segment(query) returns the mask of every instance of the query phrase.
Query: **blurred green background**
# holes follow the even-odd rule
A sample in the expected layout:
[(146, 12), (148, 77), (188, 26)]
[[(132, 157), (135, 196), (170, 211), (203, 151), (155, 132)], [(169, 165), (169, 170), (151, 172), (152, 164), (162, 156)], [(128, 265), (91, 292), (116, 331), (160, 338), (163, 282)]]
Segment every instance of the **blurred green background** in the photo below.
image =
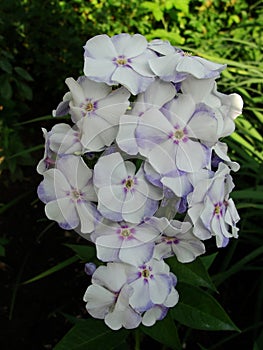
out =
[[(160, 0), (149, 1), (127, 0), (63, 0), (1, 0), (0, 5), (0, 212), (1, 217), (0, 250), (1, 306), (0, 349), (52, 349), (70, 327), (70, 322), (64, 314), (85, 317), (82, 297), (88, 283), (83, 271), (83, 265), (72, 256), (72, 252), (64, 243), (81, 243), (81, 239), (69, 232), (65, 232), (45, 218), (42, 204), (37, 200), (36, 187), (42, 178), (34, 171), (43, 151), (43, 141), (41, 127), (51, 128), (57, 121), (52, 119), (51, 112), (57, 105), (66, 91), (64, 80), (70, 76), (76, 78), (83, 73), (83, 46), (88, 39), (98, 34), (114, 35), (123, 32), (144, 34), (148, 40), (156, 38), (169, 40), (172, 44), (192, 53), (228, 65), (218, 83), (219, 91), (227, 94), (235, 92), (240, 94), (244, 101), (243, 115), (236, 120), (236, 132), (224, 141), (228, 143), (231, 158), (241, 164), (241, 170), (233, 175), (236, 186), (233, 196), (241, 217), (239, 239), (231, 242), (227, 248), (220, 250), (210, 270), (211, 276), (219, 291), (219, 300), (242, 332), (236, 333), (181, 330), (187, 349), (229, 349), (238, 346), (242, 349), (263, 350), (262, 316), (263, 312), (263, 246), (262, 219), (263, 202), (262, 163), (263, 158), (262, 143), (263, 101), (262, 94), (263, 72), (262, 32), (263, 20), (263, 1), (235, 0)], [(61, 262), (65, 262), (45, 278), (24, 286), (23, 282)]]

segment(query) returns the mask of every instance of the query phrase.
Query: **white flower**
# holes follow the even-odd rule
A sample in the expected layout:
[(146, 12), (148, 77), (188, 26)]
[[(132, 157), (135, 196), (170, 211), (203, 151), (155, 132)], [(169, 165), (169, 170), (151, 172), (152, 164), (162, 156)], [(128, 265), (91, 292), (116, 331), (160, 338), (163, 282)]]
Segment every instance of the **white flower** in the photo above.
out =
[[(224, 65), (218, 64), (197, 56), (193, 56), (186, 53), (180, 49), (176, 49), (174, 53), (168, 53), (167, 55), (160, 57), (151, 59), (149, 62), (151, 68), (153, 72), (163, 80), (176, 82), (181, 81), (187, 77), (187, 74), (190, 74), (195, 77), (199, 79), (217, 78), (221, 74), (219, 73), (227, 67)], [(180, 76), (180, 74), (184, 73), (185, 75)]]
[(195, 236), (203, 240), (215, 235), (217, 247), (223, 247), (227, 245), (230, 237), (238, 238), (238, 229), (235, 224), (239, 221), (239, 216), (235, 207), (233, 200), (229, 198), (229, 194), (232, 190), (234, 186), (232, 178), (229, 174), (230, 170), (227, 165), (221, 162), (213, 178), (200, 181), (195, 187), (193, 192), (188, 197), (189, 209), (188, 214), (194, 224), (193, 233)]
[(103, 261), (121, 261), (136, 266), (144, 264), (152, 258), (155, 245), (155, 241), (161, 234), (164, 229), (168, 224), (167, 218), (157, 218), (154, 217), (150, 218), (146, 218), (138, 224), (134, 224), (126, 222), (121, 222), (117, 223), (105, 219), (96, 226), (94, 231), (91, 235), (91, 239), (96, 243), (97, 257)]
[(111, 38), (106, 35), (98, 35), (88, 40), (84, 47), (85, 51), (84, 55), (85, 59), (84, 68), (84, 74), (92, 80), (100, 82), (104, 82), (110, 85), (122, 84), (124, 86), (134, 95), (146, 90), (148, 86), (154, 81), (154, 75), (149, 66), (148, 60), (157, 56), (150, 50), (148, 50), (148, 44), (145, 38), (141, 34), (136, 34), (132, 36), (128, 34), (122, 33)]
[(173, 286), (174, 280), (170, 274), (170, 270), (168, 265), (162, 260), (159, 261), (155, 259), (153, 259), (148, 262), (136, 268), (130, 269), (129, 279), (128, 282), (130, 286), (132, 286), (134, 291), (130, 298), (130, 304), (136, 311), (141, 312), (148, 310), (156, 304), (163, 304), (171, 292)]
[(154, 257), (158, 259), (168, 258), (169, 257), (175, 255), (180, 263), (188, 263), (194, 261), (196, 257), (200, 255), (205, 253), (205, 247), (203, 243), (198, 238), (193, 235), (192, 231), (192, 227), (191, 223), (187, 222), (181, 222), (176, 220), (172, 220), (166, 228), (163, 233), (161, 237), (157, 240), (155, 250)]
[(145, 178), (142, 168), (135, 174), (136, 168), (132, 162), (128, 161), (124, 162), (123, 159), (119, 153), (114, 153), (100, 158), (94, 168), (94, 185), (96, 186), (98, 195), (98, 209), (104, 217), (114, 221), (125, 221), (133, 223), (138, 223), (145, 217), (150, 217), (154, 214), (158, 207), (158, 202), (162, 197), (162, 191), (148, 182)]
[(43, 175), (44, 179), (38, 187), (38, 196), (46, 204), (45, 211), (48, 218), (57, 222), (63, 229), (75, 229), (79, 227), (82, 233), (91, 233), (94, 229), (94, 224), (98, 215), (96, 208), (92, 201), (96, 201), (97, 197), (94, 191), (92, 181), (92, 172), (80, 157), (68, 155), (61, 158), (56, 162), (56, 168), (47, 170)]
[(110, 145), (114, 140), (118, 131), (119, 117), (124, 114), (129, 105), (129, 101), (128, 101), (130, 94), (124, 87), (112, 91), (112, 88), (105, 84), (92, 81), (86, 77), (81, 77), (76, 81), (72, 78), (67, 78), (66, 83), (70, 90), (70, 96), (68, 102), (68, 112), (71, 116), (74, 123), (76, 123), (81, 132), (81, 136), (80, 140), (87, 151), (99, 151)]
[(132, 308), (129, 304), (129, 299), (133, 292), (132, 287), (126, 284), (127, 280), (127, 273), (125, 264), (115, 263), (110, 263), (106, 266), (101, 266), (92, 274), (92, 284), (86, 291), (84, 297), (84, 301), (87, 302), (86, 307), (88, 312), (95, 318), (104, 319), (105, 322), (111, 329), (116, 330), (120, 329), (122, 326), (128, 329), (132, 329), (138, 327), (141, 321), (141, 315)]
[(139, 94), (133, 105), (131, 110), (127, 111), (127, 114), (123, 115), (120, 119), (119, 131), (117, 136), (116, 141), (118, 145), (122, 150), (131, 155), (135, 155), (140, 151), (136, 142), (135, 131), (141, 116), (148, 110), (152, 108), (160, 109), (169, 101), (173, 99), (176, 93), (176, 90), (173, 84), (165, 82), (157, 78), (147, 89), (145, 92)]
[(198, 171), (209, 164), (210, 153), (206, 146), (199, 141), (217, 141), (217, 137), (216, 133), (217, 127), (217, 122), (213, 117), (210, 110), (202, 106), (196, 106), (190, 95), (185, 95), (181, 94), (177, 98), (166, 104), (162, 110), (152, 109), (143, 114), (140, 119), (135, 132), (137, 143), (139, 147), (140, 154), (147, 158), (150, 164), (160, 173), (164, 174), (175, 169), (191, 173)]

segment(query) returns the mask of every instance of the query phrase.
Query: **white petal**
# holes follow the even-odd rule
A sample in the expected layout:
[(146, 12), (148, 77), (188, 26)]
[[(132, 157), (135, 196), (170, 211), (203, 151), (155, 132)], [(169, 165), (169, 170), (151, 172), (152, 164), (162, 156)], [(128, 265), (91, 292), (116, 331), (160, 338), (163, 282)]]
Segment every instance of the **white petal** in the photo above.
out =
[(67, 179), (71, 186), (76, 189), (81, 189), (87, 185), (90, 181), (92, 176), (92, 172), (85, 163), (83, 159), (80, 157), (72, 155), (68, 155), (60, 158), (57, 162), (57, 167), (64, 175)]
[(75, 206), (73, 202), (72, 202), (70, 198), (61, 198), (50, 202), (46, 204), (45, 209), (46, 214), (49, 219), (58, 222), (59, 225), (65, 229), (72, 229), (76, 228), (79, 224), (79, 218), (76, 212)]
[(108, 289), (115, 292), (119, 292), (122, 287), (126, 282), (127, 281), (127, 277), (124, 264), (122, 263), (117, 263), (113, 262), (115, 263), (108, 263), (107, 266), (100, 266), (94, 273), (92, 277), (92, 283), (98, 284), (102, 286), (104, 286)]
[(84, 66), (84, 74), (91, 79), (97, 82), (104, 82), (112, 85), (115, 83), (111, 81), (111, 77), (116, 68), (115, 64), (110, 60), (102, 59), (95, 59), (87, 57), (85, 57)]
[(90, 285), (85, 293), (84, 298), (84, 299), (87, 303), (86, 307), (88, 311), (88, 312), (92, 312), (92, 316), (98, 318), (104, 318), (106, 313), (108, 312), (109, 308), (112, 304), (114, 304), (115, 299), (115, 295), (104, 287), (97, 285)]
[(170, 284), (171, 286), (171, 281), (169, 276), (164, 274), (156, 274), (158, 275), (154, 275), (154, 277), (149, 283), (149, 292), (151, 301), (155, 304), (162, 304), (165, 300), (170, 292), (171, 289)]
[(153, 72), (157, 75), (161, 77), (169, 77), (174, 74), (175, 68), (177, 64), (177, 56), (173, 54), (169, 54), (169, 55), (152, 59), (149, 62), (151, 68)]
[(176, 305), (178, 303), (179, 299), (179, 295), (177, 291), (173, 287), (170, 293), (163, 304), (164, 306), (168, 307), (172, 307)]
[(132, 240), (136, 242), (136, 246), (130, 247), (129, 247), (125, 244), (126, 242), (124, 241), (121, 249), (119, 255), (120, 260), (121, 260), (126, 263), (130, 264), (134, 266), (139, 266), (147, 262), (152, 258), (153, 254), (154, 247), (154, 243), (144, 244), (136, 240)]
[(124, 114), (129, 105), (128, 97), (129, 99), (130, 95), (129, 91), (123, 87), (112, 91), (106, 98), (102, 99), (98, 102), (96, 113), (98, 115), (105, 119), (109, 123), (113, 125), (118, 125), (119, 123), (120, 116)]
[(149, 282), (145, 283), (143, 278), (140, 278), (129, 284), (133, 287), (134, 291), (130, 298), (130, 305), (136, 310), (141, 312), (146, 310), (152, 306), (152, 303), (149, 296), (149, 287), (148, 283)]
[(90, 203), (86, 203), (82, 201), (76, 203), (76, 209), (80, 219), (81, 231), (83, 233), (89, 233), (93, 231), (94, 229), (94, 224), (95, 220), (94, 213), (95, 210)]
[(123, 180), (127, 178), (127, 171), (123, 159), (120, 154), (116, 152), (116, 153), (111, 154), (100, 158), (94, 168), (94, 182), (95, 186), (100, 187), (105, 186), (109, 186), (113, 184), (120, 184)]
[(118, 55), (124, 55), (129, 58), (131, 57), (135, 57), (141, 54), (146, 50), (147, 46), (147, 41), (143, 35), (137, 34), (131, 36), (131, 35), (125, 33), (121, 33), (123, 34), (116, 35), (112, 37), (112, 42), (115, 47), (117, 52), (118, 52)]
[(122, 217), (123, 215), (122, 211), (125, 194), (123, 187), (118, 185), (110, 185), (112, 186), (103, 187), (99, 189), (98, 194), (98, 209), (102, 214), (105, 217), (114, 221), (117, 214), (117, 217)]
[(112, 80), (113, 81), (118, 83), (124, 86), (134, 95), (136, 95), (141, 92), (146, 90), (149, 85), (154, 81), (154, 78), (148, 77), (144, 77), (130, 68), (125, 66), (123, 67), (117, 67), (117, 68), (114, 72), (111, 78)]
[(139, 117), (131, 115), (123, 115), (120, 119), (119, 131), (118, 132), (116, 139), (116, 141), (119, 147), (128, 154), (135, 155), (138, 153), (138, 148), (135, 136), (135, 130), (137, 126)]
[(43, 175), (44, 179), (40, 184), (38, 188), (38, 195), (41, 200), (45, 203), (58, 198), (62, 198), (66, 196), (67, 194), (71, 189), (71, 188), (67, 180), (61, 171), (57, 169), (52, 169), (45, 171)]
[(81, 86), (72, 78), (67, 78), (65, 81), (71, 92), (71, 95), (73, 99), (73, 102), (75, 106), (79, 106), (84, 102), (85, 98), (83, 90)]
[(111, 59), (115, 57), (117, 54), (116, 50), (109, 36), (102, 34), (103, 35), (98, 35), (92, 38), (87, 41), (84, 47), (85, 51), (86, 51), (84, 56), (90, 56), (94, 58), (99, 58), (97, 59), (104, 58)]
[(188, 140), (185, 142), (180, 142), (179, 145), (176, 159), (176, 163), (179, 170), (185, 171), (190, 173), (195, 172), (199, 170), (204, 167), (207, 163), (206, 151), (204, 147), (198, 142), (190, 141), (192, 140)]
[(82, 129), (82, 133), (81, 142), (86, 149), (91, 152), (95, 151), (99, 151), (103, 149), (106, 145), (109, 146), (117, 135), (117, 127), (110, 124), (102, 118), (98, 116), (92, 117), (87, 117), (83, 120)]

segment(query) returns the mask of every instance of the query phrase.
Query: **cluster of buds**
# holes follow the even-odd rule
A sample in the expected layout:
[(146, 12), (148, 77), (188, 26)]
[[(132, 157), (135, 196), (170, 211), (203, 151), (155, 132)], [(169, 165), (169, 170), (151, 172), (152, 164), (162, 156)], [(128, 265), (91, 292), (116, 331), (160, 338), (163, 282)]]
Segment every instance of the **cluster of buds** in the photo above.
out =
[(225, 247), (231, 237), (238, 238), (237, 224), (239, 217), (233, 201), (229, 196), (234, 186), (230, 172), (239, 170), (239, 165), (231, 160), (227, 153), (227, 145), (219, 140), (233, 133), (235, 128), (234, 119), (242, 112), (242, 98), (236, 94), (227, 95), (217, 91), (216, 80), (225, 66), (196, 56), (192, 56), (162, 40), (148, 41), (140, 34), (131, 35), (123, 33), (115, 36), (99, 35), (89, 39), (84, 47), (84, 75), (77, 79), (67, 78), (66, 83), (69, 89), (53, 113), (54, 117), (70, 114), (73, 126), (63, 123), (56, 124), (49, 132), (43, 129), (45, 140), (45, 153), (36, 170), (44, 177), (38, 188), (38, 196), (45, 204), (45, 212), (48, 218), (57, 222), (61, 228), (68, 230), (72, 229), (95, 244), (98, 259), (105, 263), (93, 271), (91, 282), (84, 296), (88, 313), (94, 317), (102, 319), (112, 329), (135, 328), (141, 323), (148, 326), (165, 317), (168, 309), (176, 305), (180, 297), (176, 289), (177, 279), (164, 259), (173, 256), (181, 263), (190, 263), (205, 252), (204, 240), (214, 238), (217, 248)]

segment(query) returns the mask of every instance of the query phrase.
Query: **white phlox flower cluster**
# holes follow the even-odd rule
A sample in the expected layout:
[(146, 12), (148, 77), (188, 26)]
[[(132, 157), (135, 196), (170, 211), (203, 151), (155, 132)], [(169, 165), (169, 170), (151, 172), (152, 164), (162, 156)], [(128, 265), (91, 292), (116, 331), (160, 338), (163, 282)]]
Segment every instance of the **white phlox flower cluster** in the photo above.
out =
[(86, 272), (91, 275), (91, 283), (84, 296), (88, 313), (95, 318), (103, 319), (111, 329), (136, 328), (140, 323), (149, 326), (164, 318), (169, 309), (177, 304), (179, 297), (176, 287), (177, 281), (165, 259), (172, 256), (180, 263), (190, 263), (205, 252), (204, 241), (213, 237), (218, 248), (225, 247), (232, 237), (237, 238), (239, 217), (230, 194), (234, 187), (230, 172), (239, 170), (239, 165), (230, 159), (227, 153), (227, 145), (220, 139), (231, 134), (235, 128), (234, 120), (242, 111), (242, 98), (236, 94), (226, 95), (217, 91), (216, 80), (225, 66), (186, 53), (159, 39), (149, 42), (140, 34), (131, 35), (123, 33), (115, 36), (99, 35), (88, 40), (84, 47), (84, 75), (77, 79), (67, 78), (66, 83), (69, 89), (53, 113), (54, 117), (70, 114), (72, 124), (58, 123), (48, 132), (44, 128), (45, 148), (44, 156), (37, 166), (38, 173), (44, 176), (38, 188), (38, 196), (45, 204), (45, 212), (48, 218), (57, 222), (62, 229), (73, 229), (96, 246), (97, 258), (107, 264), (95, 268), (92, 263), (86, 264)]

